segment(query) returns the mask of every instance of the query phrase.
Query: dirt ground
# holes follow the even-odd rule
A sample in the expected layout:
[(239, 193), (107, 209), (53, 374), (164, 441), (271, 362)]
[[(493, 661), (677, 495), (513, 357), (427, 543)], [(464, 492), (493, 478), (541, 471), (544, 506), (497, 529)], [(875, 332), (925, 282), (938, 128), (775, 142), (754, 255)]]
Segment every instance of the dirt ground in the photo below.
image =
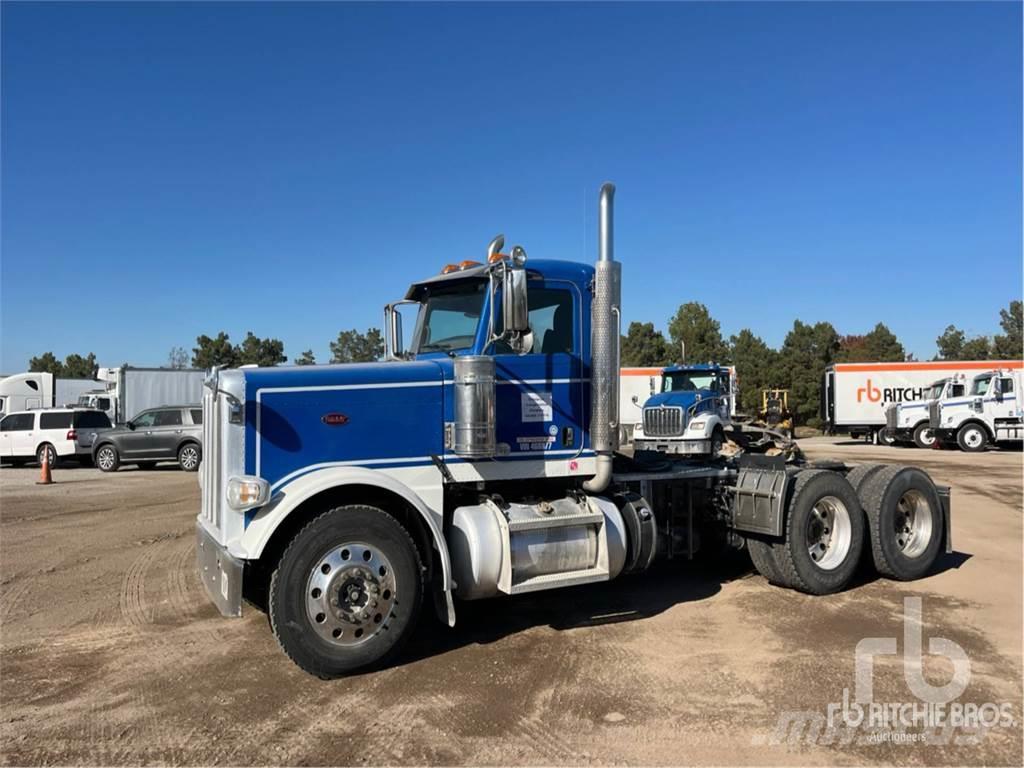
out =
[[(845, 593), (819, 599), (770, 586), (752, 571), (745, 555), (681, 564), (606, 584), (460, 606), (454, 631), (426, 620), (398, 664), (386, 670), (326, 683), (303, 674), (278, 650), (264, 615), (249, 607), (241, 620), (223, 620), (205, 597), (194, 570), (193, 522), (200, 502), (196, 476), (168, 470), (125, 470), (111, 477), (90, 469), (58, 469), (55, 486), (37, 487), (35, 469), (0, 470), (0, 761), (4, 764), (761, 764), (1022, 764), (1022, 453), (1009, 451), (977, 455), (868, 446), (816, 437), (800, 443), (812, 458), (916, 463), (953, 488), (955, 554), (944, 556), (932, 576), (911, 584), (864, 577)], [(903, 649), (903, 596), (922, 597), (924, 644), (938, 636), (960, 644), (971, 663), (970, 681), (959, 702), (1009, 704), (1013, 722), (980, 731), (956, 730), (951, 744), (897, 743), (858, 732), (845, 739), (811, 725), (806, 731), (778, 730), (792, 711), (823, 714), (854, 687), (854, 647), (865, 637), (897, 637)], [(913, 702), (900, 656), (878, 657), (874, 674), (875, 701)], [(929, 655), (923, 669), (936, 686), (950, 679), (952, 665)]]

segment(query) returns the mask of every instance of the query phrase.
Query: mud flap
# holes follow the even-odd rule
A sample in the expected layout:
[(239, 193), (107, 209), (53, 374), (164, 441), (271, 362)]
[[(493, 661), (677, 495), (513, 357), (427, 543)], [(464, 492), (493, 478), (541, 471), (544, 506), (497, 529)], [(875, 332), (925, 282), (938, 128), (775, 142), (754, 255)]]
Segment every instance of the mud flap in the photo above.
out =
[(944, 521), (945, 551), (947, 554), (953, 552), (952, 539), (951, 514), (951, 490), (949, 486), (936, 485), (936, 490), (941, 501)]
[(735, 488), (732, 509), (732, 526), (735, 530), (775, 537), (782, 536), (785, 519), (784, 512), (788, 485), (791, 476), (785, 471), (785, 460), (781, 457), (744, 456), (740, 463), (740, 469)]

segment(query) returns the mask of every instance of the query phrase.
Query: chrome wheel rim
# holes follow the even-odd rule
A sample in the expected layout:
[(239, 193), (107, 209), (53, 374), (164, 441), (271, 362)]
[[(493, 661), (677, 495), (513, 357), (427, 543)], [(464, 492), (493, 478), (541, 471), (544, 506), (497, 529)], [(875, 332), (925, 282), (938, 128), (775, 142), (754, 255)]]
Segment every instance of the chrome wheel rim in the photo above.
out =
[(194, 469), (197, 465), (199, 460), (198, 451), (193, 447), (187, 447), (182, 450), (180, 460), (183, 467), (188, 470)]
[(835, 496), (826, 496), (817, 501), (808, 516), (806, 538), (809, 556), (816, 566), (824, 570), (833, 570), (844, 562), (850, 550), (852, 539), (852, 525), (849, 512), (845, 504)]
[(935, 442), (936, 439), (935, 434), (930, 428), (920, 431), (919, 438), (922, 444), (926, 446), (932, 446)]
[(932, 517), (930, 504), (920, 491), (910, 490), (903, 494), (897, 502), (894, 523), (895, 539), (900, 550), (907, 558), (915, 558), (924, 553), (932, 539)]
[(390, 562), (377, 547), (359, 542), (352, 542), (333, 547), (319, 559), (309, 575), (306, 588), (306, 610), (311, 625), (320, 637), (333, 645), (348, 647), (364, 643), (387, 629), (397, 600), (397, 581)]
[(97, 463), (100, 468), (106, 470), (111, 469), (114, 463), (114, 453), (112, 449), (108, 448), (101, 448), (97, 455)]
[(983, 442), (983, 437), (980, 429), (974, 428), (969, 428), (964, 435), (964, 441), (967, 446), (971, 448), (976, 448), (981, 446)]
[(49, 447), (45, 447), (40, 450), (38, 455), (37, 460), (40, 465), (44, 464), (44, 460), (52, 467), (55, 462), (56, 457), (54, 448)]

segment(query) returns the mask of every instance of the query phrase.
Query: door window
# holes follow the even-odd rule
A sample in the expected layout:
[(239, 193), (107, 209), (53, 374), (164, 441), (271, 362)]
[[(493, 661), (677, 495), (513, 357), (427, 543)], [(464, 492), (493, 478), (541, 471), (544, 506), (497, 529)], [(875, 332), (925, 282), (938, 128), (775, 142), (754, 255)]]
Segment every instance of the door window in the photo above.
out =
[(134, 419), (132, 423), (136, 427), (140, 427), (145, 428), (154, 426), (156, 415), (156, 411), (149, 411), (141, 414)]
[(202, 414), (202, 409), (190, 409), (190, 412), (193, 424), (197, 425), (201, 425), (203, 423)]
[(34, 423), (34, 414), (28, 413), (23, 414), (13, 414), (6, 417), (0, 424), (0, 431), (28, 431), (33, 429)]
[(1013, 380), (1009, 378), (1001, 379), (1001, 392), (1005, 394), (1013, 392)]
[(181, 410), (176, 409), (170, 410), (157, 411), (154, 423), (154, 427), (171, 426), (180, 426), (182, 422)]
[[(568, 290), (558, 289), (537, 288), (530, 286), (528, 296), (528, 310), (529, 326), (533, 336), (532, 353), (543, 354), (570, 353), (576, 352), (573, 316), (573, 294)], [(499, 341), (494, 344), (496, 354), (509, 354), (513, 351), (507, 342)], [(501, 315), (496, 318), (497, 333), (501, 333)]]

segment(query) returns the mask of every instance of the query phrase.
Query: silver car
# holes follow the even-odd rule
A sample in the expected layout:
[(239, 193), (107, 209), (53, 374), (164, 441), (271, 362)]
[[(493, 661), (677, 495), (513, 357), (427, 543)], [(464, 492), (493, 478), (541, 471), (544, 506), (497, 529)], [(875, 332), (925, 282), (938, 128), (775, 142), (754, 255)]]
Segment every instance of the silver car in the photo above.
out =
[(198, 469), (202, 454), (202, 408), (198, 405), (186, 406), (163, 406), (143, 411), (129, 422), (112, 430), (98, 434), (92, 448), (93, 461), (97, 467), (106, 472), (116, 471), (122, 464), (135, 464), (141, 469), (150, 469), (159, 462), (174, 461), (185, 471), (193, 472)]

